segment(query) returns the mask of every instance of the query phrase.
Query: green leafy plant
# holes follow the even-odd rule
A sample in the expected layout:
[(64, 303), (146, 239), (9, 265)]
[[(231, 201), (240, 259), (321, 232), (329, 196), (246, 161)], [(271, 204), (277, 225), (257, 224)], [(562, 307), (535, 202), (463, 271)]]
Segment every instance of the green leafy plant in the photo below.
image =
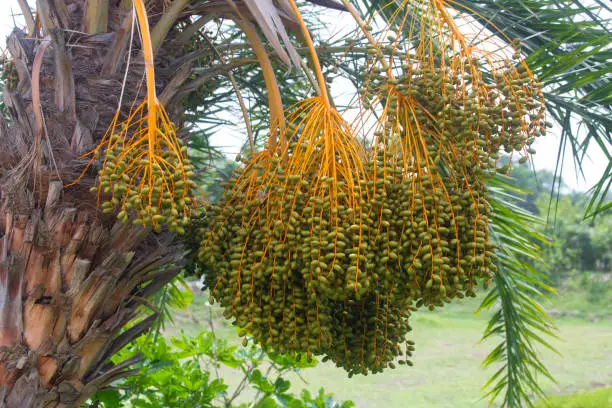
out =
[(290, 373), (296, 373), (305, 368), (313, 367), (317, 364), (316, 360), (308, 362), (305, 356), (293, 358), (284, 355), (266, 354), (262, 348), (256, 345), (245, 347), (230, 344), (227, 340), (217, 338), (213, 330), (202, 332), (194, 337), (188, 337), (183, 334), (168, 341), (163, 337), (143, 337), (135, 341), (114, 358), (117, 364), (139, 358), (138, 369), (140, 374), (121, 380), (117, 387), (98, 392), (90, 402), (90, 406), (114, 408), (120, 406), (137, 408), (192, 407), (273, 408), (279, 407), (300, 408), (349, 408), (354, 406), (351, 401), (339, 402), (322, 389), (312, 395), (307, 389), (295, 394), (291, 382), (285, 377)]

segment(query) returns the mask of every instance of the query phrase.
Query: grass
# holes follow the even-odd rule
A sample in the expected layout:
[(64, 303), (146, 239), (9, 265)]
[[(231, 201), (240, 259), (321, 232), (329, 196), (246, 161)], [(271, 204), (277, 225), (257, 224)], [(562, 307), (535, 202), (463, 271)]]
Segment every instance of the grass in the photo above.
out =
[[(329, 363), (321, 364), (314, 369), (302, 371), (301, 375), (307, 384), (296, 375), (288, 377), (297, 388), (304, 387), (314, 392), (322, 386), (341, 400), (349, 399), (354, 401), (357, 407), (383, 407), (387, 408), (486, 407), (488, 402), (482, 400), (482, 386), (497, 367), (484, 370), (479, 365), (498, 340), (493, 339), (483, 343), (479, 341), (488, 319), (489, 314), (473, 315), (481, 299), (477, 298), (453, 303), (442, 310), (417, 312), (413, 317), (413, 331), (410, 338), (416, 341), (416, 352), (414, 358), (414, 367), (399, 367), (374, 376), (356, 376), (349, 380), (344, 372)], [(612, 363), (612, 319), (605, 314), (599, 313), (596, 318), (589, 318), (588, 307), (582, 304), (579, 313), (570, 313), (567, 307), (577, 302), (578, 291), (569, 294), (562, 291), (557, 300), (557, 308), (567, 308), (555, 318), (561, 341), (552, 340), (552, 344), (561, 355), (542, 349), (545, 362), (557, 380), (557, 384), (546, 382), (541, 383), (547, 393), (553, 397), (553, 407), (583, 407), (583, 405), (561, 405), (573, 403), (571, 397), (556, 397), (612, 385)], [(207, 296), (196, 296), (190, 309), (176, 313), (175, 328), (168, 327), (168, 334), (175, 334), (179, 327), (187, 334), (194, 334), (207, 328), (211, 317), (217, 335), (239, 341), (234, 329), (221, 315), (220, 309), (216, 307), (210, 309), (206, 302)], [(612, 407), (605, 399), (611, 394), (599, 391), (592, 394), (584, 393), (586, 401), (606, 401), (603, 405), (584, 405), (584, 407)], [(571, 302), (565, 300), (566, 295)]]
[[(601, 388), (603, 389), (598, 389), (565, 396), (555, 396), (551, 397), (551, 404), (553, 408), (601, 408), (612, 407), (612, 388)], [(544, 408), (547, 406), (543, 403), (537, 405), (537, 408)]]

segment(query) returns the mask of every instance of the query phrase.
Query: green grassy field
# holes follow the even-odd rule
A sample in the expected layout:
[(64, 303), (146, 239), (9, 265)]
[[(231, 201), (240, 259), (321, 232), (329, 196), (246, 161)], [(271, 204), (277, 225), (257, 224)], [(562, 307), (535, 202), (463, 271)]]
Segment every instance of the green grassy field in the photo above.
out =
[[(374, 376), (358, 376), (349, 380), (344, 372), (331, 364), (321, 364), (314, 369), (302, 371), (301, 375), (307, 384), (295, 375), (290, 378), (295, 386), (316, 390), (321, 387), (335, 394), (338, 399), (352, 399), (358, 407), (432, 407), (487, 407), (481, 388), (495, 368), (484, 370), (480, 364), (497, 340), (492, 338), (483, 344), (480, 339), (489, 316), (485, 314), (474, 316), (479, 299), (451, 304), (443, 310), (431, 312), (425, 311), (416, 313), (413, 318), (411, 338), (416, 341), (417, 350), (413, 359), (414, 367), (399, 367)], [(542, 387), (552, 396), (570, 394), (603, 387), (612, 387), (612, 318), (607, 314), (595, 310), (597, 317), (589, 319), (585, 313), (559, 313), (555, 319), (560, 339), (550, 341), (561, 356), (544, 349), (543, 354), (545, 362), (557, 380), (557, 384), (542, 380)], [(208, 319), (211, 314), (218, 335), (238, 341), (234, 329), (223, 320), (218, 308), (208, 309), (205, 296), (197, 295), (190, 309), (176, 313), (175, 328), (168, 327), (168, 335), (175, 333), (181, 328), (187, 334), (194, 334), (208, 327)], [(573, 297), (564, 303), (564, 296), (556, 298), (555, 311), (577, 302)], [(591, 405), (566, 405), (562, 400), (553, 399), (553, 407), (591, 408)], [(611, 403), (596, 407), (607, 408), (612, 407)], [(603, 402), (610, 395), (599, 396)]]
[[(612, 407), (612, 388), (602, 388), (578, 393), (570, 395), (555, 395), (550, 398), (551, 405), (555, 408), (591, 408)], [(547, 406), (543, 403), (539, 403), (537, 408), (544, 408)]]

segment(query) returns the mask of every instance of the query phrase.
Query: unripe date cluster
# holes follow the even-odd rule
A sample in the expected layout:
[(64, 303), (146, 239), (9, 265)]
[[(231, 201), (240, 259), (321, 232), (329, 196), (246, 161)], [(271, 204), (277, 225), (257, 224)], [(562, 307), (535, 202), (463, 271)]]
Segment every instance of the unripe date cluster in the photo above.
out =
[[(199, 257), (205, 268), (205, 282), (212, 295), (225, 309), (225, 316), (232, 319), (257, 341), (278, 351), (322, 355), (352, 373), (378, 372), (394, 364), (394, 360), (409, 364), (413, 346), (404, 340), (410, 329), (408, 318), (417, 307), (439, 308), (456, 297), (472, 296), (478, 279), (488, 279), (494, 267), (492, 246), (488, 238), (488, 215), (490, 210), (483, 193), (484, 185), (473, 183), (469, 190), (449, 182), (445, 191), (426, 174), (407, 179), (403, 168), (390, 169), (381, 152), (378, 158), (366, 164), (366, 173), (370, 176), (361, 180), (356, 192), (357, 206), (349, 206), (343, 192), (344, 185), (332, 179), (283, 174), (282, 165), (277, 168), (279, 178), (286, 181), (283, 187), (265, 187), (257, 200), (246, 200), (241, 191), (229, 190), (219, 206), (212, 206), (207, 213), (207, 227), (200, 231), (202, 244)], [(387, 173), (385, 178), (375, 177), (376, 173)]]
[(188, 149), (177, 139), (178, 149), (166, 149), (156, 152), (153, 158), (143, 154), (142, 149), (126, 149), (120, 142), (119, 135), (111, 135), (112, 146), (105, 150), (104, 164), (99, 172), (99, 185), (90, 190), (108, 198), (102, 203), (102, 210), (106, 213), (117, 212), (117, 218), (124, 223), (128, 222), (146, 227), (151, 227), (158, 231), (166, 224), (169, 231), (183, 234), (196, 205), (194, 194), (198, 187), (193, 179), (194, 175), (194, 168), (186, 154)]
[[(452, 68), (448, 65), (435, 67), (404, 64), (397, 78), (389, 79), (386, 73), (376, 66), (363, 74), (366, 86), (361, 89), (365, 108), (373, 107), (380, 102), (386, 105), (386, 119), (381, 133), (386, 137), (397, 138), (398, 131), (404, 138), (409, 130), (426, 140), (428, 148), (438, 149), (438, 156), (432, 157), (437, 161), (444, 161), (446, 155), (446, 163), (456, 167), (470, 168), (477, 167), (480, 171), (495, 170), (505, 173), (509, 170), (507, 166), (497, 168), (496, 164), (500, 151), (507, 153), (523, 152), (520, 163), (527, 161), (527, 153), (532, 154), (536, 152), (531, 146), (538, 137), (546, 134), (546, 128), (552, 125), (545, 121), (545, 106), (543, 102), (540, 84), (535, 81), (531, 73), (517, 60), (513, 63), (508, 61), (491, 72), (487, 81), (483, 79), (479, 60), (475, 58)], [(412, 150), (419, 148), (411, 145)], [(436, 148), (441, 145), (446, 148)]]

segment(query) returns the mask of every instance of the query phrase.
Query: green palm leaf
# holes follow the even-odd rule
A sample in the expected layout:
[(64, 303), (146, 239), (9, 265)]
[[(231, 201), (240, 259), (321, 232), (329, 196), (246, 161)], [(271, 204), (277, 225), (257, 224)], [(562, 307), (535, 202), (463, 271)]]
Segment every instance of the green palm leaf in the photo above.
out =
[(540, 245), (545, 243), (545, 238), (534, 231), (533, 226), (542, 222), (516, 204), (521, 200), (517, 198), (525, 193), (500, 176), (491, 181), (493, 216), (491, 228), (493, 238), (498, 247), (498, 265), (499, 269), (494, 278), (494, 286), (483, 300), (479, 309), (496, 309), (485, 330), (483, 338), (501, 337), (501, 341), (490, 353), (483, 362), (484, 367), (503, 364), (484, 386), (487, 391), (486, 395), (492, 403), (497, 397), (502, 396), (502, 406), (515, 407), (533, 406), (533, 396), (545, 398), (544, 392), (538, 382), (538, 377), (542, 376), (554, 381), (551, 374), (542, 362), (538, 349), (542, 347), (555, 350), (548, 342), (554, 335), (555, 328), (550, 318), (540, 304), (553, 289), (545, 283), (547, 278), (532, 266), (541, 261)]

